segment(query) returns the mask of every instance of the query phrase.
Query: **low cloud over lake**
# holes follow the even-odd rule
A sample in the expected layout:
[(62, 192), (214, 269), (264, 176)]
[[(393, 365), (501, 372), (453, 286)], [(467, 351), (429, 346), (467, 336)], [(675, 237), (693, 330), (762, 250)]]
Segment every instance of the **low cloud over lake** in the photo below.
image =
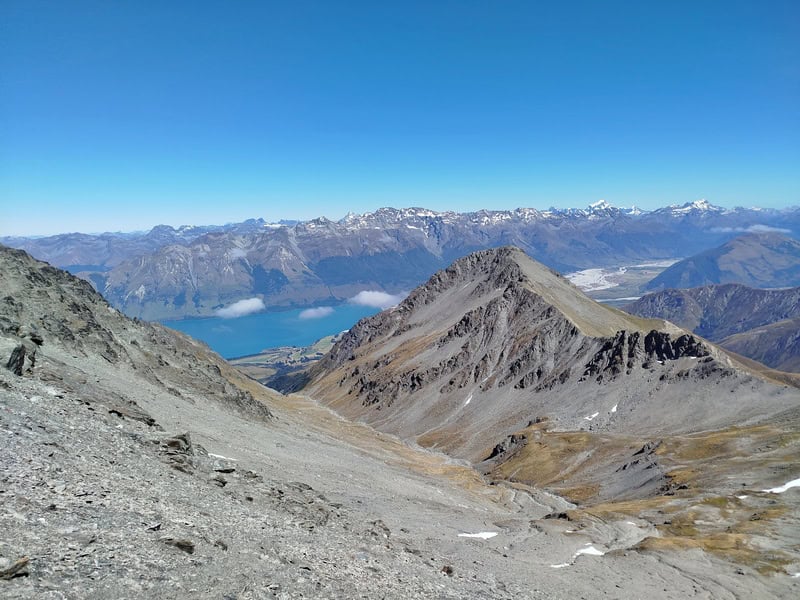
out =
[(304, 320), (309, 319), (317, 319), (326, 317), (333, 314), (334, 310), (332, 307), (322, 306), (323, 307), (318, 307), (306, 309), (300, 312), (299, 318)]
[(407, 295), (406, 293), (392, 294), (380, 291), (372, 290), (363, 290), (348, 300), (350, 303), (358, 305), (384, 309), (395, 306), (401, 302)]
[(262, 311), (265, 309), (265, 305), (262, 299), (255, 297), (252, 298), (241, 300), (216, 311), (216, 315), (222, 318), (228, 319), (241, 317)]

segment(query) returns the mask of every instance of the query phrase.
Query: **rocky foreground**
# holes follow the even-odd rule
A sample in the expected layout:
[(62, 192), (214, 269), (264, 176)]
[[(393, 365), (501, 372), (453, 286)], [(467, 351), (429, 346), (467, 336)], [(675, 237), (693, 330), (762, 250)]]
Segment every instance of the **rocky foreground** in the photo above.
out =
[[(282, 397), (240, 376), (205, 347), (165, 329), (125, 319), (82, 283), (19, 252), (0, 250), (0, 346), (4, 368), (0, 368), (0, 596), (7, 598), (638, 598), (681, 598), (796, 597), (800, 563), (789, 561), (770, 574), (699, 547), (675, 550), (646, 544), (661, 534), (649, 520), (619, 513), (594, 516), (545, 491), (501, 481), (491, 486), (473, 468), (340, 418), (305, 397)], [(785, 500), (798, 490), (777, 494), (744, 489), (763, 510), (795, 510)]]

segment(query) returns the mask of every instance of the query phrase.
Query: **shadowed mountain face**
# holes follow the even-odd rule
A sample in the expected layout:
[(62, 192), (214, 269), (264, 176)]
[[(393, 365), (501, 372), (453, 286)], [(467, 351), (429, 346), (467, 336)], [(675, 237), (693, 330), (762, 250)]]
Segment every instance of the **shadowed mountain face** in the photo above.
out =
[(364, 420), (379, 428), (476, 462), (486, 457), (496, 441), (537, 419), (546, 418), (555, 428), (647, 434), (668, 434), (760, 422), (797, 405), (800, 394), (762, 381), (711, 344), (664, 321), (636, 318), (592, 301), (563, 278), (511, 247), (476, 253), (458, 261), (418, 288), (398, 307), (357, 323), (310, 373), (312, 381), (307, 390), (350, 418)]
[(800, 316), (800, 288), (773, 290), (756, 289), (737, 284), (725, 284), (686, 289), (670, 289), (646, 295), (625, 307), (626, 312), (648, 318), (663, 318), (718, 343), (732, 351), (780, 370), (797, 371), (800, 354), (798, 343), (798, 320)]
[(755, 328), (729, 336), (719, 342), (722, 347), (762, 363), (777, 370), (800, 373), (800, 317), (780, 321)]
[(652, 280), (644, 288), (647, 292), (668, 288), (691, 288), (710, 284), (737, 283), (759, 288), (787, 287), (800, 285), (800, 242), (776, 233), (746, 234), (720, 246), (683, 260), (671, 266)]

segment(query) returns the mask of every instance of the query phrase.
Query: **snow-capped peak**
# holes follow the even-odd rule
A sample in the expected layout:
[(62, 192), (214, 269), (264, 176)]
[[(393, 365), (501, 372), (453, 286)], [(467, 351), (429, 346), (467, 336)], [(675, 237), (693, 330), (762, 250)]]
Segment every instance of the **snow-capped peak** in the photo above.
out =
[(606, 200), (602, 199), (598, 201), (590, 204), (589, 203), (589, 208), (594, 211), (599, 211), (606, 210), (612, 208), (612, 207)]
[(704, 199), (700, 199), (692, 202), (688, 202), (682, 205), (670, 205), (668, 208), (672, 214), (677, 215), (691, 213), (724, 212), (725, 209), (713, 205)]
[(692, 207), (698, 210), (709, 210), (713, 207), (704, 199), (700, 199), (691, 203), (691, 207)]

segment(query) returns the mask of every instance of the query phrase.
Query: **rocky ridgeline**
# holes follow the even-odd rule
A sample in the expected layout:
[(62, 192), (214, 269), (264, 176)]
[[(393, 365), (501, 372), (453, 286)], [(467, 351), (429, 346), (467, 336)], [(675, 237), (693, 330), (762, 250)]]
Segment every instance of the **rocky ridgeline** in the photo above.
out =
[(309, 369), (303, 392), (322, 399), (342, 414), (425, 445), (431, 445), (476, 464), (485, 458), (488, 450), (538, 417), (546, 417), (554, 429), (653, 434), (661, 431), (680, 432), (761, 422), (796, 405), (796, 389), (775, 387), (707, 341), (665, 321), (637, 318), (589, 299), (566, 279), (512, 247), (476, 252), (439, 271), (395, 308), (362, 320), (344, 335), (327, 356)]
[[(225, 402), (256, 415), (269, 416), (268, 408), (253, 398), (250, 392), (235, 385), (222, 373), (229, 368), (225, 362), (205, 346), (183, 335), (158, 325), (132, 320), (115, 310), (85, 281), (33, 259), (23, 251), (0, 247), (0, 289), (4, 295), (0, 300), (0, 363), (18, 375), (33, 371), (41, 346), (52, 346), (72, 356), (99, 358), (110, 366), (130, 370), (151, 383), (164, 386), (178, 396), (187, 393)], [(44, 377), (61, 378), (53, 364), (54, 356), (42, 369)]]
[(608, 377), (612, 378), (624, 373), (630, 375), (632, 370), (637, 366), (647, 369), (652, 367), (654, 362), (665, 362), (687, 357), (695, 359), (702, 358), (701, 364), (705, 364), (714, 360), (707, 345), (694, 336), (687, 334), (679, 335), (674, 340), (671, 333), (653, 330), (647, 333), (619, 331), (613, 339), (606, 340), (602, 347), (585, 367), (583, 375), (588, 378), (594, 378), (599, 382)]

